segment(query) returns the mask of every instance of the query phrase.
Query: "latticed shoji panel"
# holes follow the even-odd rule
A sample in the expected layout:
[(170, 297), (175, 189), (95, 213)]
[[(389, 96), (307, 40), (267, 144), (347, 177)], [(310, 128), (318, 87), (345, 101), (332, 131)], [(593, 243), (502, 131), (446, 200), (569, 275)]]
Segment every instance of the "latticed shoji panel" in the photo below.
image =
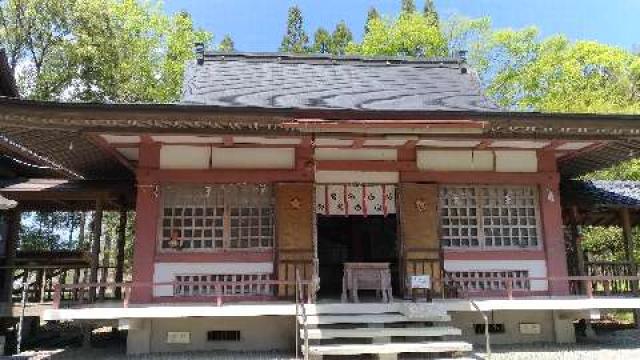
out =
[(530, 186), (457, 186), (441, 186), (440, 191), (440, 209), (441, 239), (444, 247), (459, 248), (508, 248), (537, 247), (540, 243), (538, 189)]
[(190, 250), (194, 251), (209, 250), (259, 248), (269, 248), (273, 246), (274, 232), (274, 207), (271, 187), (264, 185), (191, 185), (187, 186), (167, 186), (162, 189), (163, 216), (161, 222), (161, 247), (169, 250), (172, 238), (178, 239), (182, 250)]

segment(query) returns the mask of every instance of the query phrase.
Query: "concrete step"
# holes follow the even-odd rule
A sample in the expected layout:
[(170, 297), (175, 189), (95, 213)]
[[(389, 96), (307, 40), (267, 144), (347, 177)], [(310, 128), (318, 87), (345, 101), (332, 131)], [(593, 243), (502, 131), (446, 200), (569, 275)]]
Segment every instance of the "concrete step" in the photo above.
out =
[[(400, 314), (367, 314), (345, 315), (315, 315), (307, 316), (307, 324), (312, 325), (337, 324), (346, 324), (387, 323), (412, 322), (446, 322), (451, 320), (450, 315), (437, 315), (425, 317), (418, 319), (412, 319)], [(298, 317), (299, 322), (302, 323), (302, 317)]]
[(309, 353), (312, 355), (348, 355), (371, 354), (387, 354), (410, 353), (438, 353), (461, 352), (468, 352), (472, 350), (472, 345), (466, 342), (452, 341), (439, 341), (435, 342), (398, 343), (372, 344), (347, 344), (325, 345), (314, 345), (309, 347)]
[(327, 314), (369, 314), (392, 313), (399, 313), (403, 305), (399, 303), (386, 304), (380, 303), (360, 303), (356, 304), (352, 303), (333, 303), (329, 304), (305, 304), (305, 310), (308, 315)]
[[(354, 338), (367, 338), (390, 337), (402, 336), (415, 337), (460, 336), (462, 330), (452, 327), (442, 327), (399, 328), (364, 328), (342, 329), (308, 329), (308, 339), (315, 339)], [(302, 339), (304, 336), (304, 330), (300, 330), (300, 335)]]

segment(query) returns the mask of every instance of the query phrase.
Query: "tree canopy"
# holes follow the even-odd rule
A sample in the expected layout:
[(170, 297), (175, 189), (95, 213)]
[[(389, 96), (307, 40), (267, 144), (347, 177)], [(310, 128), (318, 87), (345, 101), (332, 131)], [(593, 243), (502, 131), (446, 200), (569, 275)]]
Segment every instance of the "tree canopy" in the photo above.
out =
[(332, 42), (331, 35), (325, 28), (321, 27), (316, 30), (314, 34), (314, 42), (312, 47), (312, 51), (316, 53), (331, 53)]
[[(189, 14), (184, 11), (168, 17), (157, 3), (127, 0), (6, 0), (0, 3), (0, 46), (7, 50), (11, 67), (16, 75), (22, 94), (31, 99), (104, 102), (172, 102), (178, 100), (182, 83), (185, 61), (194, 58), (193, 44), (197, 42), (212, 43), (212, 33), (196, 29)], [(80, 230), (81, 222), (90, 217), (80, 213), (41, 212), (24, 214), (20, 234), (20, 248), (26, 250), (86, 249), (89, 236), (85, 232), (89, 223)], [(111, 249), (107, 240), (116, 238), (118, 213), (105, 212), (103, 222), (104, 252), (106, 260)], [(133, 234), (133, 213), (128, 213), (127, 254), (131, 254)], [(225, 37), (223, 44), (233, 43)]]
[(379, 19), (380, 17), (379, 13), (375, 7), (371, 7), (368, 11), (367, 16), (365, 23), (364, 32), (366, 35), (369, 31), (369, 23), (374, 19)]
[(368, 30), (360, 44), (353, 44), (348, 48), (348, 52), (371, 56), (377, 55), (419, 57), (437, 57), (446, 56), (448, 51), (445, 37), (431, 17), (414, 11), (410, 13), (403, 13), (395, 18), (388, 18), (372, 17), (367, 24)]
[(536, 27), (518, 31), (510, 30), (498, 30), (493, 33), (478, 64), (487, 86), (487, 94), (503, 107), (521, 110), (533, 110), (553, 112), (616, 113), (640, 113), (640, 57), (620, 48), (591, 41), (581, 41), (571, 42), (566, 37), (559, 35), (540, 40)]
[(223, 52), (235, 52), (235, 44), (233, 40), (229, 34), (226, 34), (223, 39), (220, 43), (218, 47), (218, 51)]
[(171, 16), (166, 15), (158, 4), (128, 0), (6, 0), (0, 4), (0, 46), (7, 48), (12, 66), (23, 94), (34, 99), (109, 102), (165, 102), (178, 100), (185, 61), (193, 57), (193, 42), (210, 42), (213, 36), (205, 31), (195, 29), (190, 16), (184, 12)]
[(286, 32), (282, 40), (281, 45), (279, 50), (282, 52), (295, 53), (304, 53), (308, 51), (308, 36), (304, 29), (303, 18), (301, 9), (297, 6), (293, 6), (289, 8), (287, 22)]

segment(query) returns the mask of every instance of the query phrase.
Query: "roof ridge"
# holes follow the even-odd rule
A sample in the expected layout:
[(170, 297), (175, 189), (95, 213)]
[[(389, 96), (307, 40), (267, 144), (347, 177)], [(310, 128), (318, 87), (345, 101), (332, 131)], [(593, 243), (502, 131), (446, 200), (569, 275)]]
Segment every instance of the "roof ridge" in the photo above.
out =
[(206, 51), (204, 54), (204, 60), (222, 60), (245, 59), (261, 60), (282, 61), (322, 61), (336, 63), (352, 63), (357, 62), (364, 63), (394, 65), (398, 64), (417, 65), (453, 65), (460, 66), (465, 62), (460, 59), (452, 57), (432, 58), (422, 58), (391, 56), (373, 56), (351, 55), (336, 55), (316, 53), (302, 54), (297, 54), (273, 52), (226, 52)]

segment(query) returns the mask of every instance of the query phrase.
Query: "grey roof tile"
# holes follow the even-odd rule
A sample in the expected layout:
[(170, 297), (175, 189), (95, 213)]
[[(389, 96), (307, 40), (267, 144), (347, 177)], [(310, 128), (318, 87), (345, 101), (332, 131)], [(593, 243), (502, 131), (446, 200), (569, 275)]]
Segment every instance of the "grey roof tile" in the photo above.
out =
[(495, 111), (500, 110), (483, 95), (476, 75), (468, 70), (465, 74), (460, 68), (465, 66), (455, 59), (411, 60), (392, 58), (367, 58), (314, 56), (295, 56), (279, 54), (214, 54), (205, 55), (203, 64), (198, 65), (195, 61), (188, 63), (184, 81), (182, 103), (236, 107), (315, 109), (446, 111), (458, 110)]
[(584, 205), (589, 204), (598, 207), (621, 207), (640, 208), (640, 181), (613, 181), (593, 180), (591, 181), (571, 181), (563, 184), (563, 193), (568, 196), (572, 203)]

